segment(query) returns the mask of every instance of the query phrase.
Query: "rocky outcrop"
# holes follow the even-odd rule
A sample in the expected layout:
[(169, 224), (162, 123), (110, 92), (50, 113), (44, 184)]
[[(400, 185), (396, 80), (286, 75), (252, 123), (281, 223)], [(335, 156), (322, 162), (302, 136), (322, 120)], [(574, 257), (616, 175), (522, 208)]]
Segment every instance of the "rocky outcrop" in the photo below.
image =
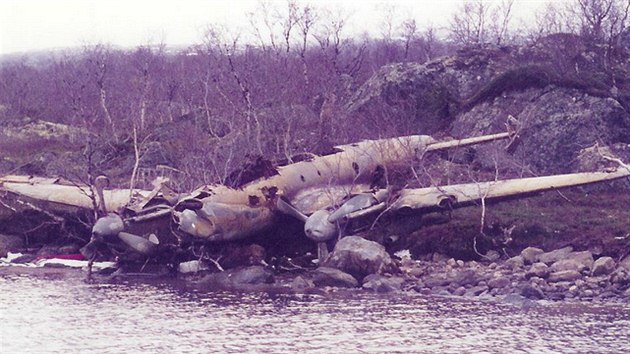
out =
[[(409, 127), (426, 134), (448, 131), (453, 136), (460, 137), (502, 131), (508, 115), (516, 116), (521, 123), (520, 140), (510, 156), (493, 144), (476, 147), (467, 152), (482, 167), (494, 168), (495, 162), (514, 159), (524, 166), (530, 167), (535, 173), (548, 174), (576, 171), (579, 166), (578, 157), (580, 150), (592, 146), (596, 143), (608, 145), (630, 141), (630, 102), (623, 97), (630, 97), (630, 80), (613, 81), (593, 56), (591, 48), (575, 35), (553, 35), (532, 45), (517, 47), (490, 47), (460, 50), (456, 55), (437, 59), (425, 64), (410, 63), (389, 65), (382, 68), (360, 88), (347, 104), (348, 113), (373, 121), (372, 116), (387, 117), (397, 127)], [(621, 62), (615, 70), (622, 76), (630, 77), (630, 62)]]

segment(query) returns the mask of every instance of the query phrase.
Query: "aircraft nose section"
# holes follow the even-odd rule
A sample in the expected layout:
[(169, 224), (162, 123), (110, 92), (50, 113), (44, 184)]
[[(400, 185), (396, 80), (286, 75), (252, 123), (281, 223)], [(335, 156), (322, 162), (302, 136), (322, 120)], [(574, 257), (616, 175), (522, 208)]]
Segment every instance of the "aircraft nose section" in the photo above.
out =
[(329, 222), (328, 218), (331, 214), (327, 211), (323, 210), (319, 210), (314, 213), (306, 220), (304, 228), (306, 236), (310, 239), (316, 242), (324, 242), (329, 240), (333, 238), (337, 233), (337, 228), (335, 224)]

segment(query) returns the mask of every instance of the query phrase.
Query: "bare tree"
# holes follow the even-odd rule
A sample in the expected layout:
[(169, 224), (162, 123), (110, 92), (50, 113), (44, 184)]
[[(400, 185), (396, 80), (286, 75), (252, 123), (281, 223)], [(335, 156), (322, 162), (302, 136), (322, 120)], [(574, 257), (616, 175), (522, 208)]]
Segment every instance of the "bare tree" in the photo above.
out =
[(464, 1), (452, 18), (450, 24), (450, 32), (449, 37), (456, 43), (463, 45), (479, 45), (487, 42), (487, 30), (490, 8), (487, 2), (480, 0), (475, 0), (471, 1)]

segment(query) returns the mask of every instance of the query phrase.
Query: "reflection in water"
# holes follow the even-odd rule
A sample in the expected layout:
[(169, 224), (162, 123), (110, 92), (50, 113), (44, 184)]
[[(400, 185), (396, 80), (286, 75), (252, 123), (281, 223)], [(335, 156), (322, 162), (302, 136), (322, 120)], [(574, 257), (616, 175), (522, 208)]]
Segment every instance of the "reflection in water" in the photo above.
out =
[(499, 353), (586, 352), (613, 353), (630, 352), (630, 305), (610, 305), (543, 303), (510, 304), (488, 301), (427, 297), (411, 294), (382, 296), (356, 292), (333, 295), (329, 297), (315, 296), (224, 293), (201, 293), (180, 284), (166, 283), (144, 283), (88, 284), (77, 278), (54, 279), (30, 276), (0, 275), (0, 353), (135, 353), (286, 352), (342, 352)]

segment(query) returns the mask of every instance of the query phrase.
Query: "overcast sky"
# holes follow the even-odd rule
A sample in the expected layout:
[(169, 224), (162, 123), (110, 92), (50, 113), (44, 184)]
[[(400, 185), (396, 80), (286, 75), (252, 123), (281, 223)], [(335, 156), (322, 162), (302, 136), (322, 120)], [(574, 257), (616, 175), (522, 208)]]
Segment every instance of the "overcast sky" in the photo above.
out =
[[(250, 32), (247, 14), (256, 11), (260, 0), (69, 0), (0, 0), (0, 54), (57, 48), (76, 47), (87, 44), (106, 43), (126, 47), (131, 47), (144, 44), (191, 45), (201, 41), (203, 31), (209, 23), (224, 25), (241, 33)], [(413, 17), (420, 26), (426, 25), (443, 26), (447, 24), (451, 14), (460, 4), (462, 0), (336, 0), (317, 0), (305, 1), (297, 0), (301, 3), (308, 3), (320, 8), (326, 8), (348, 14), (347, 34), (358, 34), (367, 32), (377, 36), (380, 32), (384, 9), (393, 5), (399, 17)], [(514, 14), (521, 18), (541, 5), (546, 0), (516, 0)], [(286, 6), (286, 0), (271, 0), (279, 6)]]

